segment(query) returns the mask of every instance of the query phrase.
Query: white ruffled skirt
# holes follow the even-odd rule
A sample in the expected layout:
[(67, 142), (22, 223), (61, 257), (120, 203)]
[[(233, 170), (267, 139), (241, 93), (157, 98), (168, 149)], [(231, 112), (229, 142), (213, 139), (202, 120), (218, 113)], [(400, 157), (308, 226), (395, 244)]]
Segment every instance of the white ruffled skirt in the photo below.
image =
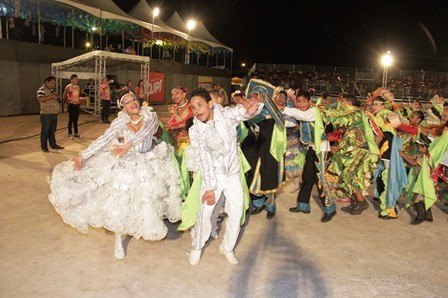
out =
[(88, 159), (81, 171), (74, 171), (73, 161), (65, 161), (56, 166), (50, 181), (51, 194), (49, 196), (50, 201), (66, 223), (76, 228), (82, 232), (87, 233), (89, 225), (96, 227), (102, 227), (117, 233), (130, 235), (148, 240), (160, 240), (166, 237), (167, 228), (163, 221), (166, 217), (171, 223), (180, 220), (182, 202), (180, 197), (179, 178), (179, 170), (173, 158), (173, 148), (162, 142), (150, 151), (143, 154), (136, 151), (129, 152), (120, 158), (111, 156), (109, 152), (102, 152)]

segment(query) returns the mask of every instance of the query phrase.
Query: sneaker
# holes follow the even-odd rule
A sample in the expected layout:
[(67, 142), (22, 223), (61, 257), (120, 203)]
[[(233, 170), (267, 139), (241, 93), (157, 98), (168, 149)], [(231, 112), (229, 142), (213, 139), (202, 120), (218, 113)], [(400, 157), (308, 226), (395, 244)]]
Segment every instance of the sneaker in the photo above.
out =
[(239, 264), (239, 262), (235, 255), (233, 251), (229, 252), (227, 252), (222, 248), (224, 247), (220, 246), (219, 251), (220, 253), (224, 255), (226, 259), (230, 264), (235, 265)]
[(200, 249), (198, 250), (192, 249), (189, 256), (189, 261), (190, 265), (194, 266), (198, 264), (200, 262), (201, 254), (202, 250)]
[(79, 134), (74, 134), (75, 135), (72, 137), (77, 138), (79, 139), (83, 137)]
[(361, 215), (363, 211), (369, 207), (369, 205), (366, 200), (362, 201), (358, 201), (356, 205), (350, 213), (352, 215)]
[(73, 140), (74, 138), (75, 137), (71, 134), (68, 134), (68, 138), (69, 140)]

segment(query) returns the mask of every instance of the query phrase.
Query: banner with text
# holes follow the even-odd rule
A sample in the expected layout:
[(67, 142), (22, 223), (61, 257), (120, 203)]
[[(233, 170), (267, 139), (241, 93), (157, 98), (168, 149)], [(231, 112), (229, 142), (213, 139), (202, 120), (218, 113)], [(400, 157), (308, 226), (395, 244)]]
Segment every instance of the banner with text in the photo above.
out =
[(165, 100), (164, 96), (165, 90), (164, 73), (150, 73), (149, 83), (148, 80), (145, 80), (144, 92), (146, 96), (148, 96), (150, 102), (158, 102), (163, 101)]
[(212, 88), (213, 82), (213, 77), (203, 76), (199, 76), (198, 81), (198, 87), (200, 87), (204, 88), (208, 90)]

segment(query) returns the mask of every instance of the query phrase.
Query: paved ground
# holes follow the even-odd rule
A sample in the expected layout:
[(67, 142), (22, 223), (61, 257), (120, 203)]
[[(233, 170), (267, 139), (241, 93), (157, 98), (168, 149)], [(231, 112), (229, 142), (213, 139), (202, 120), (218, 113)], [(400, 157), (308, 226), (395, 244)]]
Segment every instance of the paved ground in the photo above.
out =
[[(190, 246), (189, 233), (176, 233), (176, 225), (171, 225), (167, 239), (159, 242), (130, 240), (127, 247), (127, 258), (118, 261), (113, 255), (114, 235), (102, 229), (92, 229), (87, 236), (64, 224), (47, 199), (49, 189), (46, 179), (56, 164), (68, 158), (84, 148), (107, 127), (90, 116), (82, 115), (80, 130), (85, 137), (82, 141), (70, 141), (65, 138), (65, 131), (58, 132), (57, 139), (67, 150), (45, 154), (40, 151), (38, 137), (0, 144), (0, 238), (0, 297), (282, 297), (448, 297), (448, 267), (447, 210), (440, 206), (434, 207), (435, 222), (410, 226), (411, 214), (405, 211), (400, 212), (399, 219), (392, 221), (382, 221), (376, 218), (377, 214), (373, 205), (361, 216), (355, 217), (339, 212), (331, 223), (320, 224), (321, 210), (313, 199), (311, 215), (289, 213), (287, 208), (295, 204), (295, 194), (290, 194), (288, 185), (279, 196), (277, 216), (269, 222), (264, 213), (250, 217), (241, 234), (236, 253), (240, 260), (240, 266), (229, 265), (217, 251), (221, 240), (213, 241), (207, 246), (201, 263), (195, 267), (189, 266), (187, 256)], [(38, 115), (0, 119), (0, 141), (39, 134)], [(63, 115), (59, 128), (67, 121)]]

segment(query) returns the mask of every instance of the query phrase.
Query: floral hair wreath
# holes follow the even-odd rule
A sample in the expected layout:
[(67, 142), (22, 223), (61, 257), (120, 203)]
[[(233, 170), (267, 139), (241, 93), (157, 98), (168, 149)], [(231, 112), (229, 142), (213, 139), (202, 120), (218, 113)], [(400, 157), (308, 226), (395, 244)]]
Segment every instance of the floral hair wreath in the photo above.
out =
[(130, 94), (131, 94), (134, 99), (136, 99), (136, 97), (134, 93), (130, 91), (131, 92), (128, 92), (122, 95), (120, 99), (117, 102), (117, 106), (121, 111), (124, 107), (122, 103), (123, 98)]

